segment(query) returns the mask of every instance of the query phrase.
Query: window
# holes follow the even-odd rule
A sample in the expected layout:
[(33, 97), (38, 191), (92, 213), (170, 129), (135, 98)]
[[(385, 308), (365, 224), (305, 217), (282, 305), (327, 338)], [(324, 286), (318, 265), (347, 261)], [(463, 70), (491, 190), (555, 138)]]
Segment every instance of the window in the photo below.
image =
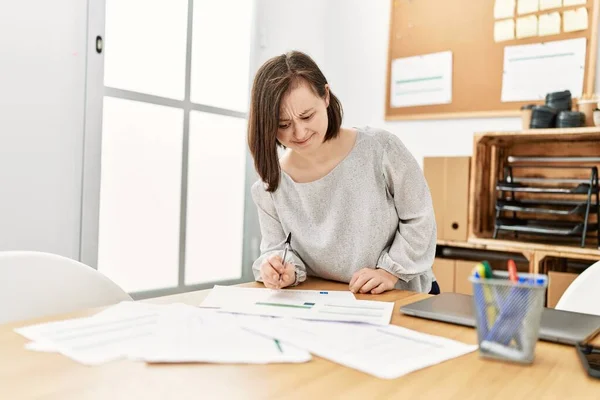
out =
[(218, 0), (106, 0), (104, 100), (101, 167), (98, 270), (128, 291), (140, 294), (178, 292), (217, 282), (237, 282), (243, 278), (244, 204), (247, 190), (246, 175), (246, 116), (249, 93), (249, 71), (253, 9), (253, 1), (241, 0), (225, 2)]

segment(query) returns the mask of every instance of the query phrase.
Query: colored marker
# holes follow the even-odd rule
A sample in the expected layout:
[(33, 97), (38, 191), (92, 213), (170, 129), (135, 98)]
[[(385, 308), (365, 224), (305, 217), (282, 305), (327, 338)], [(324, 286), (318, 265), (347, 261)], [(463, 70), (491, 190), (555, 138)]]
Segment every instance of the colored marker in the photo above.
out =
[(485, 277), (488, 278), (492, 278), (493, 276), (492, 270), (491, 266), (489, 262), (484, 260), (480, 263), (484, 266), (485, 270)]
[[(480, 285), (481, 285), (483, 293), (485, 304), (485, 309), (488, 329), (490, 329), (495, 323), (497, 316), (497, 311), (493, 294), (490, 285), (483, 281)], [(487, 261), (483, 261), (475, 266), (476, 273), (481, 277), (486, 278), (492, 278), (491, 266)]]
[(518, 278), (516, 264), (513, 259), (509, 259), (507, 265), (510, 282), (517, 283), (519, 279)]

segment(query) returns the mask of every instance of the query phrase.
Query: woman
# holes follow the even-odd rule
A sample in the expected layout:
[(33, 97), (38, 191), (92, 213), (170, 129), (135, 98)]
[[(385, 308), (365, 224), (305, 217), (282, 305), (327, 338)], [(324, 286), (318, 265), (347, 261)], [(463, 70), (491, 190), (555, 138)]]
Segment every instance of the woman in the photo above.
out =
[[(268, 60), (258, 71), (253, 83), (249, 119), (248, 142), (260, 180), (252, 186), (252, 197), (258, 209), (262, 237), (261, 255), (253, 264), (254, 278), (270, 288), (282, 288), (300, 283), (306, 279), (307, 274), (348, 283), (351, 292), (377, 294), (394, 288), (422, 292), (440, 293), (431, 269), (436, 248), (436, 227), (430, 194), (422, 173), (416, 161), (397, 137), (385, 131), (371, 128), (342, 129), (342, 107), (316, 63), (306, 54), (294, 51)], [(282, 258), (288, 233), (292, 233), (290, 250), (284, 263)], [(286, 150), (278, 157), (278, 146)]]

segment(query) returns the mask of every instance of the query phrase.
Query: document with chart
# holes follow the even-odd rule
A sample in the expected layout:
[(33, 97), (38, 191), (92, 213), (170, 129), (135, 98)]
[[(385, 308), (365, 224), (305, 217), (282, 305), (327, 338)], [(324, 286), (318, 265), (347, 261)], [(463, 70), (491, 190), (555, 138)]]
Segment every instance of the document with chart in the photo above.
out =
[(274, 291), (270, 294), (257, 300), (246, 297), (244, 301), (240, 301), (235, 303), (229, 302), (219, 309), (221, 311), (252, 315), (261, 315), (265, 316), (298, 318), (316, 320), (355, 322), (368, 323), (378, 325), (388, 325), (391, 319), (394, 303), (377, 301), (357, 300), (344, 296), (320, 296), (314, 293), (298, 292), (291, 290)]

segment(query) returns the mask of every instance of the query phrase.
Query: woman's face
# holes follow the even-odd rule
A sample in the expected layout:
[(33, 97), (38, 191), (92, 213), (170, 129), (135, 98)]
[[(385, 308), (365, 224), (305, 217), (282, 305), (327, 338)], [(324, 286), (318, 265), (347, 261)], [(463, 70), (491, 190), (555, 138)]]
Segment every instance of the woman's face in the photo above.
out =
[(308, 153), (314, 151), (323, 143), (328, 126), (327, 108), (329, 104), (329, 90), (326, 84), (326, 94), (324, 98), (321, 98), (314, 93), (309, 84), (303, 82), (291, 89), (282, 99), (280, 106), (280, 113), (279, 126), (277, 136), (278, 141), (288, 148), (298, 152)]

